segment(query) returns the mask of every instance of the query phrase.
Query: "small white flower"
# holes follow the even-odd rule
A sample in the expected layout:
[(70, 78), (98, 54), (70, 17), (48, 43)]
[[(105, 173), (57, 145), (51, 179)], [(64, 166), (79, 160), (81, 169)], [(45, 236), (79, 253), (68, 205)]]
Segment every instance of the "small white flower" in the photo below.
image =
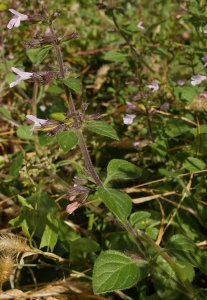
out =
[(11, 29), (14, 25), (14, 27), (18, 27), (20, 25), (20, 21), (24, 21), (28, 19), (28, 16), (20, 13), (17, 11), (13, 9), (9, 9), (10, 12), (14, 14), (14, 16), (9, 22), (7, 26), (7, 28)]
[(27, 119), (32, 120), (30, 121), (34, 122), (34, 124), (32, 128), (30, 129), (31, 133), (33, 132), (36, 127), (41, 127), (41, 124), (43, 124), (47, 122), (48, 121), (44, 119), (40, 119), (32, 115), (26, 115)]
[(137, 115), (130, 114), (126, 114), (126, 115), (123, 119), (124, 124), (128, 125), (131, 124), (132, 124), (133, 120), (136, 116)]
[(177, 83), (179, 86), (183, 86), (187, 80), (188, 79), (181, 79), (177, 81)]
[(142, 30), (146, 29), (142, 26), (143, 22), (140, 21), (137, 25), (137, 27), (141, 29)]
[(207, 33), (207, 25), (204, 26), (205, 30), (204, 28), (203, 33)]
[(41, 105), (40, 108), (40, 110), (44, 112), (46, 110), (46, 106), (45, 105)]
[(199, 74), (196, 75), (191, 77), (191, 85), (195, 86), (201, 83), (202, 81), (207, 79), (207, 77)]
[(147, 85), (148, 88), (153, 92), (159, 89), (159, 87), (158, 83), (154, 80), (152, 81), (152, 85)]
[(10, 88), (11, 88), (19, 83), (20, 81), (30, 79), (32, 77), (33, 73), (25, 72), (22, 71), (14, 67), (11, 68), (13, 72), (17, 74), (17, 76), (15, 76), (15, 81), (10, 84)]

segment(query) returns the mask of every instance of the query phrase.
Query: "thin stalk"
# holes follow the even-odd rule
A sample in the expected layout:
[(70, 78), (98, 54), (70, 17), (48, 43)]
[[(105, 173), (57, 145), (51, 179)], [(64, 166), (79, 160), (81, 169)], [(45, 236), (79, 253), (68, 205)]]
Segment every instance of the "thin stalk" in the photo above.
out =
[[(85, 163), (87, 169), (97, 185), (98, 186), (102, 186), (103, 188), (103, 185), (94, 169), (88, 150), (81, 131), (79, 130), (80, 128), (78, 117), (74, 104), (71, 92), (69, 87), (63, 83), (64, 88), (68, 103), (69, 112), (74, 114), (74, 125), (76, 136), (77, 134), (79, 144)], [(63, 62), (61, 53), (59, 45), (58, 45), (54, 42), (53, 46), (54, 46), (58, 63), (60, 74), (61, 79), (65, 79), (65, 75)], [(55, 42), (55, 34), (52, 25), (49, 25), (51, 33), (53, 36)]]

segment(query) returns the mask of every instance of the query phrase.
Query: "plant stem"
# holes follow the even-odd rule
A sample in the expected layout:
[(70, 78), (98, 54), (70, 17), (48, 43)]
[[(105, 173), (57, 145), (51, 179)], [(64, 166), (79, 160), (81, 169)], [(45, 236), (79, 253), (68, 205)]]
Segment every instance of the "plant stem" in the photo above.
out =
[[(71, 92), (69, 87), (63, 83), (64, 88), (68, 103), (68, 106), (70, 113), (74, 114), (74, 126), (75, 132), (78, 138), (79, 145), (85, 162), (86, 167), (91, 176), (97, 185), (98, 186), (102, 186), (103, 188), (103, 185), (94, 169), (88, 150), (81, 131), (80, 130), (78, 115), (75, 108)], [(60, 46), (54, 42), (54, 44), (53, 45), (55, 49), (61, 79), (65, 79), (65, 75), (63, 62), (61, 53), (60, 48)], [(55, 42), (55, 36), (54, 30), (51, 24), (50, 26), (50, 30)]]

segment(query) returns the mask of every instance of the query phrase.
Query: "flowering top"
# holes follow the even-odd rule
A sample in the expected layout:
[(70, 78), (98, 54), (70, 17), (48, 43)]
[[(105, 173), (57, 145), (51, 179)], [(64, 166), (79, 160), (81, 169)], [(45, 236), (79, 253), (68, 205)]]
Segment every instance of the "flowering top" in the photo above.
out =
[(152, 81), (152, 85), (147, 85), (148, 88), (153, 92), (159, 89), (159, 87), (158, 83), (154, 80)]
[(20, 25), (20, 21), (24, 21), (28, 19), (28, 16), (20, 13), (17, 11), (13, 9), (9, 9), (10, 12), (14, 14), (14, 16), (9, 22), (7, 26), (7, 28), (11, 29), (14, 25), (14, 27), (18, 27)]
[(196, 75), (191, 77), (191, 83), (194, 87), (195, 86), (201, 83), (202, 81), (207, 79), (207, 77), (199, 74)]
[(17, 76), (15, 76), (15, 81), (10, 84), (10, 88), (11, 88), (19, 83), (20, 81), (30, 79), (33, 75), (33, 73), (25, 72), (22, 71), (14, 67), (11, 68), (13, 72), (17, 74)]
[(47, 122), (48, 121), (44, 119), (40, 119), (32, 115), (26, 115), (27, 119), (32, 120), (30, 121), (34, 122), (34, 124), (32, 128), (30, 129), (31, 133), (33, 132), (36, 127), (41, 127), (41, 124), (43, 124)]
[(142, 30), (144, 30), (145, 29), (143, 25), (142, 27), (143, 22), (140, 21), (137, 25), (137, 27), (141, 29)]

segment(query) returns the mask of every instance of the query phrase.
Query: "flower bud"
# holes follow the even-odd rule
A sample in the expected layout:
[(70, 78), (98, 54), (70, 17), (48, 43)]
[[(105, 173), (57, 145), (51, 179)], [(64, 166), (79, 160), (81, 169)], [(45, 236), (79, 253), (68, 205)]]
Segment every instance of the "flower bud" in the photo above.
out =
[(63, 36), (60, 40), (62, 41), (60, 42), (65, 42), (73, 39), (78, 38), (78, 33), (77, 32), (73, 32), (73, 33)]
[(60, 11), (55, 11), (55, 13), (54, 11), (52, 15), (50, 15), (50, 20), (53, 21), (59, 17), (60, 13)]
[(37, 14), (33, 15), (28, 15), (28, 20), (31, 22), (35, 22), (33, 23), (39, 22), (43, 22), (47, 21), (47, 18), (41, 15)]

